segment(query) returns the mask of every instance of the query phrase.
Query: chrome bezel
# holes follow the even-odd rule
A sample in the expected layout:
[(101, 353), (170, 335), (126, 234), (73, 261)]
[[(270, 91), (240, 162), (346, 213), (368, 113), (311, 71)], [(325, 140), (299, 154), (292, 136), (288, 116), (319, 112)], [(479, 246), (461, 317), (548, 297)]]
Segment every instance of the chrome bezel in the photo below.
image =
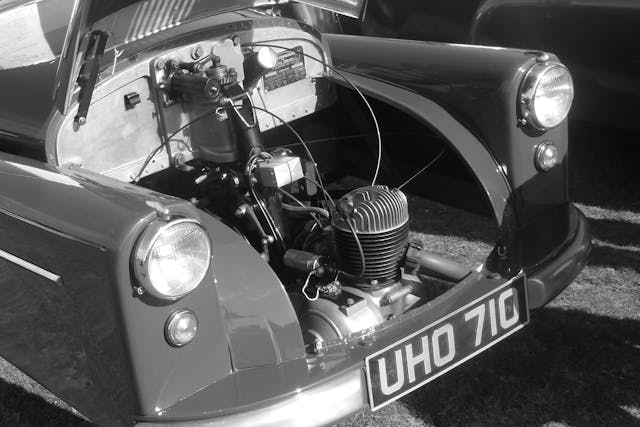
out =
[(148, 270), (149, 258), (151, 253), (151, 249), (163, 232), (174, 226), (185, 223), (191, 223), (197, 225), (206, 236), (208, 247), (206, 272), (210, 269), (212, 246), (207, 232), (198, 221), (192, 218), (182, 218), (171, 221), (165, 221), (161, 219), (156, 220), (147, 226), (138, 239), (133, 254), (132, 263), (135, 277), (138, 283), (146, 292), (159, 299), (174, 301), (179, 299), (190, 293), (197, 288), (199, 284), (191, 290), (183, 293), (179, 295), (171, 296), (163, 294), (154, 287), (149, 278)]
[(566, 116), (556, 126), (546, 127), (540, 123), (535, 112), (534, 99), (537, 90), (543, 76), (550, 70), (557, 67), (563, 68), (568, 74), (573, 88), (573, 82), (572, 77), (567, 68), (562, 63), (551, 61), (546, 62), (537, 63), (532, 66), (526, 74), (520, 88), (518, 97), (519, 101), (519, 107), (520, 123), (524, 125), (529, 125), (541, 131), (545, 131), (557, 126), (565, 120), (571, 107), (568, 108)]
[[(184, 308), (176, 310), (170, 314), (165, 324), (164, 332), (165, 338), (168, 344), (174, 347), (182, 347), (192, 342), (197, 334), (198, 326), (198, 319), (196, 315), (193, 311), (189, 309)], [(192, 315), (195, 320), (196, 324), (196, 333), (193, 339), (185, 343), (176, 343), (171, 339), (170, 328), (182, 314), (188, 314)]]
[[(554, 166), (547, 168), (542, 165), (542, 156), (546, 148), (550, 146), (556, 146), (552, 141), (545, 141), (545, 142), (538, 144), (536, 148), (534, 160), (535, 165), (538, 170), (545, 172), (551, 169), (557, 165), (558, 160)], [(557, 146), (556, 149), (557, 151)]]

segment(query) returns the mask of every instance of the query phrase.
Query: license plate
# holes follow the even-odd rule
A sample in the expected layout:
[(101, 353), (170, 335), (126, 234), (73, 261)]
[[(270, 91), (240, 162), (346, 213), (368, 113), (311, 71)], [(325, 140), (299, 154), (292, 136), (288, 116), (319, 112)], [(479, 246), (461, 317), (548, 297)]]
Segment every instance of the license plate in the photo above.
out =
[(372, 410), (376, 410), (396, 400), (446, 373), (524, 327), (529, 322), (529, 314), (524, 275), (520, 275), (501, 286), (422, 329), (369, 356), (365, 360), (369, 399)]

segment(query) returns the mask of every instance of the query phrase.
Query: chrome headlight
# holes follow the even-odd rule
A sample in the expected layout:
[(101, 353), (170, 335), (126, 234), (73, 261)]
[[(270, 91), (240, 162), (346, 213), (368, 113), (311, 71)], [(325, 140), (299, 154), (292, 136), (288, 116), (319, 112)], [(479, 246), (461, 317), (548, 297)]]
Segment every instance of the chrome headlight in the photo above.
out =
[(133, 256), (133, 264), (135, 276), (142, 288), (157, 298), (175, 300), (193, 291), (203, 280), (208, 270), (211, 256), (211, 245), (208, 235), (199, 223), (193, 219), (180, 219), (169, 222), (157, 220), (147, 227), (138, 240)]
[(564, 65), (552, 62), (535, 64), (529, 71), (524, 80), (520, 91), (521, 119), (524, 124), (529, 123), (537, 129), (546, 130), (559, 125), (568, 115), (574, 96), (574, 88), (572, 79), (568, 70)]

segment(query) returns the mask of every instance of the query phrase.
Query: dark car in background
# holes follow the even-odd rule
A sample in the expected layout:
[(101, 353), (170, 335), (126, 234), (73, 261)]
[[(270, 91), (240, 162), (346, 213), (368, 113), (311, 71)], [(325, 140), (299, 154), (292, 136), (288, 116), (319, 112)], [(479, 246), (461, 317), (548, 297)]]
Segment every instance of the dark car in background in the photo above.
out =
[(577, 94), (570, 117), (602, 125), (640, 131), (640, 111), (637, 107), (640, 100), (640, 3), (634, 0), (435, 0), (369, 0), (364, 17), (359, 20), (344, 18), (337, 20), (329, 15), (296, 7), (293, 14), (323, 28), (326, 32), (341, 32), (370, 36), (506, 47), (554, 52), (572, 72)]
[[(0, 255), (0, 354), (95, 423), (107, 425), (274, 426), (330, 425), (367, 406), (375, 411), (446, 373), (526, 327), (530, 311), (543, 306), (565, 289), (582, 269), (592, 246), (585, 216), (569, 201), (567, 116), (574, 95), (570, 72), (554, 55), (540, 52), (324, 34), (309, 24), (285, 17), (286, 4), (267, 0), (11, 1), (0, 3)], [(405, 187), (448, 203), (483, 212), (494, 222), (482, 260), (453, 260), (419, 233), (432, 214), (425, 210), (410, 214)], [(363, 4), (349, 0), (304, 0), (306, 4), (357, 17)], [(428, 175), (438, 184), (408, 186), (413, 177)], [(453, 214), (445, 220), (455, 228), (459, 219)]]

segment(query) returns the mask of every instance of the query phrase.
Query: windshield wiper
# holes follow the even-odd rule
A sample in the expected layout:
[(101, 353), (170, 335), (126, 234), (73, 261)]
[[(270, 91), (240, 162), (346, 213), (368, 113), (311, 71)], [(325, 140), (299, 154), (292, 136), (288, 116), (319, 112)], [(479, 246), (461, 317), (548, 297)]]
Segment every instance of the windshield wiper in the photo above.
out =
[(104, 54), (108, 36), (106, 32), (97, 30), (90, 33), (85, 52), (85, 59), (76, 82), (80, 88), (78, 99), (79, 104), (77, 113), (73, 121), (79, 125), (85, 124), (93, 93), (97, 80), (99, 72), (101, 60)]

